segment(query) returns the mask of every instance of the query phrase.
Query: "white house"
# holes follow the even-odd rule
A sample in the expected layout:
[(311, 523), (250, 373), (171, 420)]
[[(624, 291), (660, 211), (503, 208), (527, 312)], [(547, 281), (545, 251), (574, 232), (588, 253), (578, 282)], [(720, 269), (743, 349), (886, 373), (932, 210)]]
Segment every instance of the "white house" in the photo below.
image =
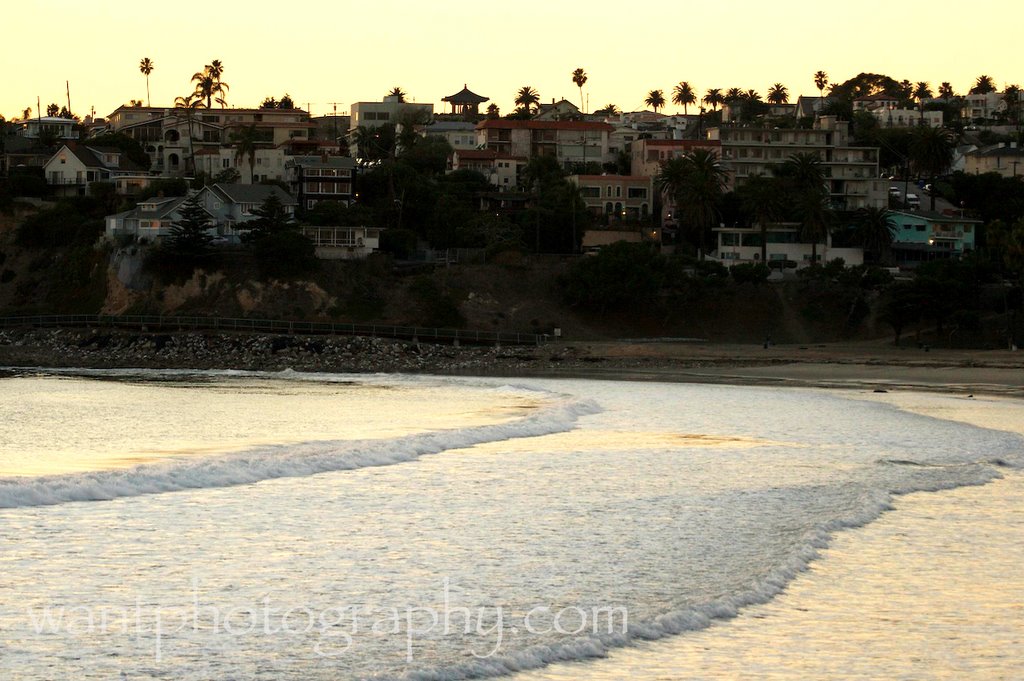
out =
[[(133, 237), (153, 242), (158, 241), (170, 235), (174, 223), (182, 220), (181, 209), (187, 197), (154, 197), (141, 202), (131, 210), (105, 217), (105, 234), (107, 238), (114, 239), (121, 237)], [(214, 234), (216, 226), (215, 217), (207, 211), (207, 215), (210, 221), (210, 232)]]
[[(742, 263), (761, 263), (761, 232), (759, 227), (721, 227), (714, 229), (717, 239), (717, 247), (712, 256), (726, 266)], [(774, 224), (767, 228), (767, 263), (771, 268), (773, 262), (778, 267), (785, 269), (787, 264), (792, 263), (797, 269), (811, 265), (812, 244), (801, 239), (799, 235), (799, 226), (794, 224)], [(825, 262), (841, 257), (848, 266), (863, 264), (863, 248), (836, 248), (832, 246), (832, 238), (829, 236), (817, 245), (817, 257), (820, 262)]]
[(272, 195), (277, 196), (288, 216), (294, 216), (297, 202), (289, 193), (275, 185), (227, 184), (216, 184), (202, 188), (199, 193), (199, 199), (203, 206), (216, 220), (220, 226), (218, 233), (229, 235), (235, 234), (237, 225), (258, 218), (252, 211), (258, 208)]
[(381, 230), (376, 228), (345, 226), (303, 226), (300, 232), (314, 243), (316, 257), (323, 259), (354, 259), (367, 257), (379, 248), (380, 234)]
[(110, 181), (124, 186), (130, 177), (138, 179), (140, 186), (143, 180), (148, 181), (149, 173), (126, 157), (120, 149), (82, 145), (72, 142), (61, 147), (44, 165), (44, 171), (47, 182), (58, 196), (83, 196), (88, 194), (90, 182)]

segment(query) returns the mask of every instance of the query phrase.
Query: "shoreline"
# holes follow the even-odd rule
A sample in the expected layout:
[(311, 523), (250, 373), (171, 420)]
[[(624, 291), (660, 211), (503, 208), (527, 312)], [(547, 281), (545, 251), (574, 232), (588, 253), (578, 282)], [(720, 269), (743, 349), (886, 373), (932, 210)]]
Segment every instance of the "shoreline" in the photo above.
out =
[(187, 332), (167, 334), (79, 329), (21, 329), (0, 331), (0, 367), (16, 370), (75, 368), (212, 369), (346, 373), (413, 373), (442, 375), (679, 382), (884, 391), (908, 390), (1024, 397), (1024, 351), (925, 350), (917, 347), (897, 347), (876, 342), (778, 346), (637, 341), (561, 341), (539, 346), (455, 346), (363, 337), (317, 337)]

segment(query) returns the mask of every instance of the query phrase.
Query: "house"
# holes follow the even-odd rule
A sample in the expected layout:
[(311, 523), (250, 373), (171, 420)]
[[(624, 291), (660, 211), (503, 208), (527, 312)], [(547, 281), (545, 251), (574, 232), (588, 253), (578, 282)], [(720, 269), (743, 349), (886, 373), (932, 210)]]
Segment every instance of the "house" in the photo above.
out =
[(382, 102), (357, 102), (352, 104), (350, 108), (350, 136), (358, 127), (373, 128), (388, 124), (398, 124), (403, 117), (423, 118), (419, 122), (433, 118), (433, 104), (422, 104), (405, 102), (403, 98), (392, 94), (383, 98)]
[(478, 147), (498, 152), (513, 157), (531, 158), (543, 155), (553, 156), (564, 167), (570, 168), (571, 164), (593, 162), (602, 163), (614, 160), (609, 150), (609, 135), (614, 128), (605, 122), (494, 119), (481, 121), (476, 127)]
[(662, 164), (671, 159), (681, 157), (698, 149), (708, 150), (721, 156), (721, 140), (698, 139), (698, 140), (658, 139), (640, 139), (632, 142), (630, 155), (631, 161), (631, 175), (654, 177), (660, 173)]
[(451, 166), (451, 171), (466, 169), (479, 172), (488, 178), (489, 182), (501, 192), (509, 191), (518, 187), (521, 169), (527, 162), (527, 158), (512, 156), (506, 153), (490, 149), (457, 149), (452, 153)]
[[(812, 264), (812, 244), (800, 238), (800, 225), (784, 223), (769, 225), (766, 236), (768, 265), (785, 269), (806, 267)], [(712, 230), (716, 233), (717, 245), (712, 257), (727, 266), (742, 263), (760, 263), (762, 238), (760, 227), (730, 227), (722, 226)], [(849, 265), (861, 265), (864, 260), (863, 249), (857, 247), (841, 248), (833, 247), (831, 234), (816, 246), (818, 263), (841, 258)]]
[(1017, 142), (1001, 143), (973, 150), (964, 154), (964, 171), (971, 174), (998, 173), (1004, 177), (1011, 177), (1024, 176), (1024, 149), (1019, 146)]
[(894, 239), (891, 249), (897, 264), (902, 267), (911, 268), (921, 262), (939, 259), (957, 258), (974, 249), (976, 232), (982, 221), (961, 215), (940, 213), (925, 211), (890, 211), (889, 215), (895, 227)]
[(314, 243), (316, 257), (323, 259), (353, 259), (364, 258), (378, 250), (381, 230), (377, 228), (342, 226), (303, 226), (300, 232)]
[(19, 133), (22, 138), (35, 139), (50, 137), (55, 140), (76, 140), (80, 137), (74, 127), (79, 123), (73, 119), (47, 116), (38, 118), (27, 119), (21, 122)]
[(253, 211), (261, 206), (271, 195), (275, 195), (280, 201), (287, 215), (294, 216), (297, 202), (290, 194), (276, 185), (229, 184), (220, 183), (204, 187), (199, 193), (199, 200), (204, 207), (216, 220), (220, 227), (218, 233), (231, 235), (236, 233), (236, 226), (257, 218)]
[(293, 195), (297, 197), (298, 205), (308, 210), (314, 208), (319, 201), (335, 201), (348, 205), (354, 200), (354, 181), (356, 169), (356, 161), (350, 157), (324, 155), (317, 156), (294, 156), (287, 162), (286, 168)]
[(255, 148), (251, 166), (248, 154), (238, 155), (237, 147), (227, 146), (208, 147), (196, 150), (195, 163), (197, 173), (205, 173), (208, 177), (215, 178), (226, 170), (235, 170), (238, 174), (238, 183), (257, 183), (269, 181), (288, 181), (289, 177), (286, 165), (290, 158), (283, 147), (260, 145)]
[[(182, 219), (181, 209), (188, 197), (181, 196), (177, 197), (153, 197), (140, 202), (134, 209), (105, 217), (105, 236), (110, 240), (127, 237), (156, 242), (170, 235), (174, 224)], [(207, 211), (210, 222), (210, 234), (217, 230), (215, 216)]]
[(148, 181), (148, 171), (130, 160), (120, 149), (109, 147), (96, 147), (72, 142), (62, 146), (43, 166), (47, 182), (54, 190), (55, 194), (62, 196), (83, 196), (89, 194), (89, 185), (94, 182), (111, 181), (123, 188), (127, 186), (128, 180), (132, 179), (138, 188)]
[(653, 198), (652, 177), (615, 175), (569, 175), (567, 180), (579, 187), (580, 195), (588, 210), (597, 216), (601, 216), (610, 223), (647, 221), (651, 214)]
[(475, 123), (460, 121), (435, 121), (430, 124), (418, 127), (418, 132), (425, 137), (439, 137), (445, 139), (452, 148), (465, 150), (476, 149), (477, 145)]
[(824, 97), (806, 96), (802, 95), (797, 98), (795, 113), (796, 118), (812, 118), (817, 116), (832, 102), (831, 97)]
[(558, 101), (552, 100), (551, 104), (540, 104), (537, 113), (533, 116), (533, 120), (546, 121), (569, 120), (578, 120), (581, 116), (581, 110), (574, 104), (564, 98)]
[(838, 210), (855, 210), (865, 207), (885, 208), (888, 204), (887, 182), (879, 177), (879, 148), (854, 146), (850, 140), (849, 123), (840, 121), (832, 116), (823, 116), (816, 120), (813, 129), (780, 129), (763, 126), (725, 126), (707, 131), (707, 140), (720, 142), (722, 165), (729, 173), (730, 190), (740, 187), (751, 177), (759, 175), (772, 175), (772, 170), (797, 153), (817, 153), (828, 182), (832, 207)]

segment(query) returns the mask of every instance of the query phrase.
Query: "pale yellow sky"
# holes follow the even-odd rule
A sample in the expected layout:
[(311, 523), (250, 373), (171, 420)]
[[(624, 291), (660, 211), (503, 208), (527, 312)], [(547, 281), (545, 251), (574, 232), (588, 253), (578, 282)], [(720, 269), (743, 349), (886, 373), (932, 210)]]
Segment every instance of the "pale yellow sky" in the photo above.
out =
[(571, 71), (582, 66), (590, 76), (584, 90), (591, 111), (611, 102), (626, 110), (642, 109), (646, 92), (660, 87), (668, 98), (675, 83), (687, 79), (701, 95), (708, 87), (756, 89), (763, 95), (774, 81), (785, 83), (794, 102), (798, 94), (817, 94), (811, 74), (822, 68), (838, 83), (864, 70), (937, 85), (946, 79), (962, 94), (982, 72), (993, 77), (997, 85), (1024, 83), (1024, 63), (1019, 46), (1024, 1), (994, 0), (974, 5), (918, 0), (861, 0), (853, 4), (800, 0), (735, 0), (712, 3), (675, 0), (570, 2), (565, 0), (435, 0), (431, 2), (404, 0), (302, 0), (293, 3), (262, 0), (172, 0), (168, 2), (115, 2), (111, 0), (22, 0), (3, 7), (4, 40), (0, 44), (0, 113), (10, 120), (31, 104), (66, 103), (65, 80), (70, 80), (72, 108), (76, 113), (106, 115), (132, 98), (146, 99), (145, 79), (137, 68), (142, 56), (156, 63), (150, 79), (153, 106), (171, 106), (175, 97), (191, 92), (190, 76), (215, 58), (224, 62), (231, 107), (255, 107), (266, 96), (286, 93), (317, 115), (349, 109), (351, 102), (379, 100), (391, 87), (400, 86), (417, 102), (432, 102), (442, 111), (441, 97), (457, 92), (465, 83), (509, 112), (518, 87), (532, 85), (544, 101), (564, 97), (579, 104), (579, 92), (571, 81)]

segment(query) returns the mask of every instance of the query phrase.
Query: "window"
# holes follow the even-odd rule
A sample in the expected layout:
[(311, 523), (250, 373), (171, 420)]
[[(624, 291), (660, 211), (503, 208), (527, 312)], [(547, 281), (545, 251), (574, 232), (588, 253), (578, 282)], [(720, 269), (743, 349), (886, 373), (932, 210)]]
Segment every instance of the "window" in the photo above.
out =
[(723, 246), (739, 246), (739, 239), (740, 235), (736, 233), (730, 233), (726, 232), (721, 234), (721, 242)]
[(615, 197), (617, 198), (621, 198), (622, 192), (622, 187), (620, 186), (616, 186), (615, 189)]
[(627, 195), (629, 199), (647, 199), (647, 189), (643, 187), (629, 187)]
[(927, 231), (926, 230), (926, 226), (922, 224), (919, 224), (915, 226), (916, 231), (921, 232)]
[(964, 225), (963, 227), (963, 231), (965, 234), (969, 234), (973, 232), (973, 225)]
[(222, 158), (222, 168), (226, 169), (230, 167), (230, 159), (226, 158)]
[(600, 188), (593, 186), (585, 186), (580, 189), (581, 196), (585, 198), (600, 198)]
[(721, 255), (721, 259), (726, 260), (739, 260), (739, 254), (735, 252), (723, 252)]

